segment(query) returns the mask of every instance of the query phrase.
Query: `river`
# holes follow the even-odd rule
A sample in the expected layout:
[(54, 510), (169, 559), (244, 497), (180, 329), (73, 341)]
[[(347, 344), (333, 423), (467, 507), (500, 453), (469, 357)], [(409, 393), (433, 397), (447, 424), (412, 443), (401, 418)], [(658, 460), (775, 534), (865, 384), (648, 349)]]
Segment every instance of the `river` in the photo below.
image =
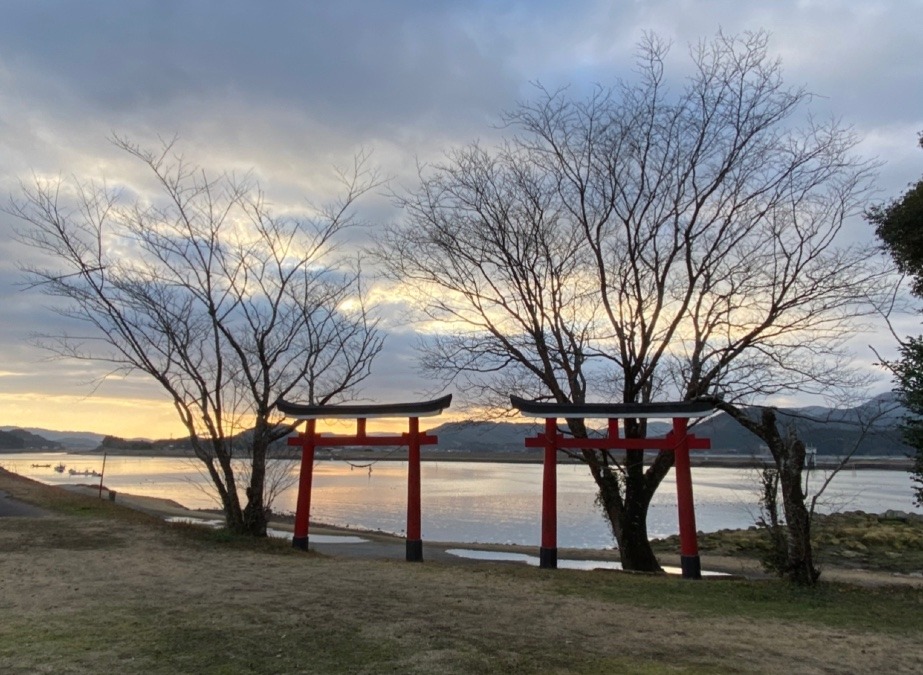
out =
[[(532, 545), (540, 540), (541, 466), (537, 464), (431, 461), (422, 463), (423, 540), (468, 543), (506, 543)], [(311, 521), (403, 534), (406, 515), (406, 462), (380, 461), (367, 468), (357, 468), (344, 461), (319, 461), (314, 470)], [(112, 490), (173, 500), (193, 509), (215, 508), (217, 504), (197, 463), (189, 459), (110, 456), (106, 462), (104, 484)], [(701, 531), (749, 527), (757, 515), (758, 485), (753, 469), (693, 467), (693, 480), (697, 527)], [(584, 465), (561, 464), (558, 468), (558, 542), (560, 547), (601, 548), (612, 547), (612, 538), (595, 502), (595, 487)], [(910, 475), (901, 471), (848, 469), (837, 475), (818, 506), (820, 511), (860, 510), (879, 513), (890, 509), (923, 513), (923, 509), (913, 508)], [(0, 454), (0, 467), (49, 484), (98, 484), (99, 478), (81, 472), (102, 470), (101, 456), (38, 452), (34, 454)], [(674, 482), (672, 472), (664, 481), (649, 510), (649, 533), (654, 538), (678, 533)], [(295, 511), (296, 488), (290, 487), (277, 497), (272, 507), (279, 513)], [(51, 468), (60, 462), (82, 474), (57, 473)], [(279, 465), (294, 480), (297, 470), (295, 463)], [(821, 482), (823, 471), (811, 476), (812, 486)]]

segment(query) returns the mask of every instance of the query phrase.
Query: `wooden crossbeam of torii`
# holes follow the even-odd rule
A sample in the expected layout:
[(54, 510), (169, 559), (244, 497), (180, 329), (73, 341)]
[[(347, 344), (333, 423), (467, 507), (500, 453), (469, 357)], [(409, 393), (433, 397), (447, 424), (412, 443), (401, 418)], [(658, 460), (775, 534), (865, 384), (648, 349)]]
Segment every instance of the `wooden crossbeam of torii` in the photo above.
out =
[[(682, 577), (692, 579), (701, 579), (701, 567), (698, 553), (689, 449), (710, 449), (710, 440), (687, 433), (688, 419), (707, 416), (713, 412), (713, 405), (705, 402), (683, 402), (635, 404), (564, 404), (529, 401), (516, 396), (510, 396), (511, 405), (525, 416), (545, 418), (545, 432), (525, 439), (526, 447), (544, 447), (542, 517), (542, 541), (540, 551), (540, 567), (553, 569), (557, 567), (557, 486), (556, 475), (557, 451), (564, 449), (588, 449), (666, 450), (674, 453), (681, 552)], [(663, 418), (672, 419), (674, 429), (663, 438), (625, 438), (620, 436), (618, 420), (627, 418)], [(566, 437), (556, 431), (559, 419), (604, 418), (608, 420), (607, 436), (599, 438), (578, 438)]]
[[(310, 510), (314, 455), (316, 447), (378, 446), (408, 446), (408, 491), (406, 545), (406, 560), (422, 562), (420, 464), (421, 446), (437, 444), (438, 437), (419, 431), (419, 417), (438, 415), (451, 404), (452, 395), (429, 401), (386, 404), (307, 405), (278, 400), (275, 407), (286, 416), (307, 421), (303, 432), (288, 439), (288, 445), (302, 447), (302, 455), (293, 539), (293, 547), (308, 550)], [(408, 417), (408, 431), (399, 435), (368, 435), (365, 421), (370, 418), (391, 418)], [(357, 426), (355, 435), (326, 436), (316, 432), (316, 420), (321, 419), (345, 419), (356, 419)]]

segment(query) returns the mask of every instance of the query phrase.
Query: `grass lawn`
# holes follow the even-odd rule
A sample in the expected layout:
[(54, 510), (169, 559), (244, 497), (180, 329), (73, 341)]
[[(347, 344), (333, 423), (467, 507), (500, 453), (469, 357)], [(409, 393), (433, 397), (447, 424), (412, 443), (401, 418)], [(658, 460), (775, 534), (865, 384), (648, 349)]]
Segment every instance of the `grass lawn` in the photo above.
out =
[(332, 558), (293, 551), (286, 542), (246, 540), (189, 526), (169, 526), (154, 518), (113, 504), (36, 484), (0, 471), (0, 490), (49, 510), (49, 517), (0, 519), (0, 673), (70, 672), (157, 673), (514, 673), (919, 672), (923, 657), (923, 589), (905, 586), (868, 587), (827, 583), (806, 591), (778, 581), (710, 580), (695, 583), (674, 578), (609, 572), (552, 571), (510, 564), (473, 562), (409, 564), (401, 561)]

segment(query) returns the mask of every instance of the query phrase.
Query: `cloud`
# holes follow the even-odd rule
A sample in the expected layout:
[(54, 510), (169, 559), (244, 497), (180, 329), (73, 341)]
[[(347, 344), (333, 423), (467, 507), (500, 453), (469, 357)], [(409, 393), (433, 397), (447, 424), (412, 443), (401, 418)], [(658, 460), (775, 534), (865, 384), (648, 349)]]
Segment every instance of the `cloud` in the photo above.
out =
[[(532, 95), (531, 82), (539, 81), (551, 87), (571, 85), (575, 96), (593, 84), (633, 77), (633, 49), (646, 29), (673, 41), (673, 60), (682, 74), (687, 46), (716, 33), (766, 29), (772, 33), (770, 49), (782, 58), (787, 82), (816, 92), (815, 112), (840, 117), (863, 135), (862, 154), (887, 161), (880, 178), (882, 198), (896, 196), (923, 173), (923, 153), (915, 147), (917, 132), (923, 130), (923, 43), (916, 34), (923, 19), (923, 3), (917, 1), (786, 0), (773, 3), (746, 3), (730, 0), (641, 0), (629, 3), (589, 0), (564, 3), (504, 0), (461, 3), (419, 0), (401, 3), (352, 0), (335, 3), (151, 0), (127, 3), (114, 0), (78, 3), (61, 0), (15, 0), (4, 3), (0, 32), (0, 195), (18, 191), (17, 179), (31, 175), (100, 177), (142, 193), (152, 186), (141, 168), (106, 141), (116, 131), (149, 146), (177, 134), (189, 159), (213, 171), (253, 171), (277, 210), (291, 210), (327, 200), (338, 190), (330, 166), (347, 164), (360, 147), (374, 150), (373, 160), (398, 190), (414, 184), (417, 162), (438, 161), (444, 150), (479, 139), (490, 142), (508, 131), (496, 128), (500, 113)], [(86, 390), (88, 371), (56, 368), (27, 342), (29, 334), (60, 329), (60, 318), (45, 309), (48, 299), (18, 290), (18, 264), (35, 256), (12, 240), (13, 219), (0, 212), (0, 342), (5, 372), (30, 373), (30, 378), (3, 377), (4, 389), (17, 382), (16, 394)], [(364, 392), (377, 400), (396, 400), (426, 392), (428, 383), (415, 372), (414, 333), (400, 325), (407, 309), (398, 302), (387, 306), (389, 342)], [(371, 227), (351, 233), (350, 244), (359, 246), (378, 225), (402, 217), (383, 193), (365, 199), (361, 214)], [(868, 236), (863, 222), (855, 222), (856, 237)], [(0, 423), (10, 409), (0, 405)]]

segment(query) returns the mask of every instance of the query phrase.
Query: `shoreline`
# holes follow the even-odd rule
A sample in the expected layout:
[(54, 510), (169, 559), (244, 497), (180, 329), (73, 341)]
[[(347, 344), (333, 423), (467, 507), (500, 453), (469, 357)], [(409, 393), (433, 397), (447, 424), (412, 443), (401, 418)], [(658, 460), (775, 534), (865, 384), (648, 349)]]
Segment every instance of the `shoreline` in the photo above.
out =
[[(910, 574), (873, 569), (846, 567), (824, 563), (821, 567), (826, 580), (855, 584), (907, 586), (923, 588), (923, 577), (920, 573)], [(118, 492), (114, 502), (124, 507), (138, 510), (159, 518), (178, 517), (205, 520), (220, 520), (224, 517), (219, 509), (190, 509), (172, 500)], [(770, 579), (774, 576), (766, 572), (758, 559), (750, 556), (735, 556), (704, 551), (700, 553), (703, 569), (727, 575), (752, 579)], [(401, 535), (384, 531), (337, 525), (311, 521), (310, 533), (315, 535), (358, 536), (367, 539), (372, 545), (379, 544), (401, 548), (406, 540)], [(472, 542), (454, 542), (426, 540), (423, 546), (442, 551), (453, 548), (477, 551), (521, 554), (539, 556), (540, 544), (515, 544)], [(618, 549), (613, 546), (605, 548), (580, 548), (562, 547), (558, 548), (559, 560), (616, 562), (620, 560)], [(680, 551), (665, 550), (657, 544), (675, 537), (651, 541), (657, 549), (657, 557), (662, 566), (681, 567)], [(294, 515), (272, 515), (269, 524), (270, 528), (287, 532), (293, 531)], [(96, 498), (98, 486), (74, 485), (63, 488)], [(461, 564), (465, 561), (461, 558), (457, 561)], [(341, 552), (332, 555), (345, 555)]]
[[(422, 449), (421, 462), (460, 462), (529, 464), (542, 464), (542, 452), (522, 450), (498, 451), (463, 451)], [(74, 449), (53, 450), (32, 448), (25, 450), (7, 450), (0, 454), (18, 455), (39, 454), (49, 454), (99, 456), (155, 458), (178, 458), (195, 459), (191, 452), (178, 449), (154, 453), (147, 450), (119, 449)], [(692, 466), (704, 468), (757, 469), (770, 464), (772, 460), (770, 456), (760, 457), (716, 453), (710, 454), (693, 452), (690, 457)], [(406, 451), (401, 449), (394, 450), (361, 449), (357, 450), (317, 451), (315, 462), (342, 461), (353, 463), (364, 463), (386, 461), (406, 461)], [(915, 462), (910, 457), (854, 457), (847, 462), (843, 469), (856, 470), (888, 470), (910, 472)], [(831, 470), (838, 467), (841, 459), (817, 457), (813, 468), (821, 470)], [(560, 453), (557, 464), (582, 464), (581, 460)], [(293, 461), (301, 460), (298, 453), (282, 453), (269, 458)]]
[[(427, 539), (424, 544), (424, 563), (407, 563), (401, 538), (381, 538), (366, 544), (318, 542), (307, 555), (286, 544), (213, 534), (200, 528), (167, 524), (121, 505), (73, 494), (0, 471), (0, 491), (49, 511), (40, 517), (12, 518), (2, 523), (6, 650), (5, 671), (202, 672), (211, 669), (295, 672), (313, 665), (318, 671), (520, 672), (632, 670), (641, 663), (656, 671), (679, 667), (700, 672), (765, 669), (769, 653), (778, 672), (822, 671), (915, 672), (920, 662), (920, 580), (857, 572), (850, 580), (826, 570), (819, 589), (802, 591), (776, 579), (748, 580), (751, 561), (702, 556), (702, 569), (716, 572), (725, 561), (736, 578), (710, 577), (694, 583), (662, 576), (604, 570), (540, 570), (517, 560), (498, 561), (459, 557)], [(613, 662), (613, 636), (627, 636), (649, 650)], [(662, 564), (671, 564), (675, 550), (658, 556)]]

